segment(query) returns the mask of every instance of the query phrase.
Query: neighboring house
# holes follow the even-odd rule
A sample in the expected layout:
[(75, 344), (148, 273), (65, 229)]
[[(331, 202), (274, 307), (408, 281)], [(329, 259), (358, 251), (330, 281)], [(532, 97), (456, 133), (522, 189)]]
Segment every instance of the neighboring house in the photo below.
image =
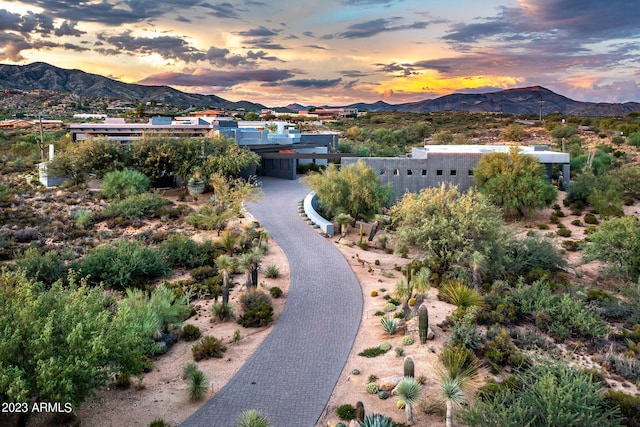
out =
[[(405, 192), (418, 192), (425, 188), (439, 186), (443, 183), (450, 183), (458, 186), (461, 191), (465, 191), (474, 185), (473, 176), (473, 171), (483, 154), (497, 152), (509, 152), (510, 146), (472, 145), (432, 145), (419, 148), (413, 148), (411, 157), (378, 158), (374, 157), (358, 158), (342, 158), (342, 164), (350, 164), (362, 160), (379, 175), (382, 184), (390, 183), (397, 198), (401, 198)], [(522, 153), (535, 156), (545, 167), (546, 175), (550, 178), (554, 165), (561, 167), (563, 187), (568, 186), (570, 174), (570, 157), (568, 153), (554, 152), (549, 150), (548, 146), (519, 146)]]

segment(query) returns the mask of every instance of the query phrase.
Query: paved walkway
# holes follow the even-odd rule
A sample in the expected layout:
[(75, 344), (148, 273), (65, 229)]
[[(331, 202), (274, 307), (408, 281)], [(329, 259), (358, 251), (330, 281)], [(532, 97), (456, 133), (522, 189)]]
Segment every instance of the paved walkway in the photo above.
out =
[(232, 427), (239, 413), (247, 409), (255, 409), (264, 413), (275, 427), (313, 427), (321, 415), (335, 386), (350, 352), (360, 323), (363, 302), (359, 284), (352, 270), (342, 255), (332, 244), (301, 220), (297, 212), (297, 204), (309, 191), (296, 181), (263, 178), (264, 195), (258, 202), (248, 206), (249, 210), (263, 225), (284, 251), (290, 264), (291, 282), (284, 310), (275, 327), (262, 344), (229, 383), (199, 410), (183, 423), (182, 427)]

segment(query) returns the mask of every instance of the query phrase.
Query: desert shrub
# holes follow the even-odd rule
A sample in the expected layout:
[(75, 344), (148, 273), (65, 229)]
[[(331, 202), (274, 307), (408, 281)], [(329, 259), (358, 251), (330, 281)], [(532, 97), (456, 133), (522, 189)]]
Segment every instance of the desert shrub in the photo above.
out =
[(495, 374), (501, 372), (504, 367), (508, 365), (514, 365), (516, 368), (525, 361), (522, 355), (515, 346), (508, 331), (503, 327), (498, 328), (492, 327), (487, 332), (487, 342), (485, 346), (485, 360)]
[(188, 393), (190, 401), (198, 401), (203, 399), (206, 395), (208, 388), (208, 380), (205, 374), (201, 370), (196, 369), (187, 379), (188, 383)]
[(356, 418), (356, 409), (353, 405), (349, 404), (344, 404), (339, 406), (336, 410), (338, 417), (342, 420), (350, 421)]
[(400, 357), (404, 355), (404, 349), (401, 347), (396, 347), (395, 350), (396, 355)]
[(145, 246), (136, 240), (118, 240), (115, 245), (102, 245), (90, 251), (78, 261), (77, 268), (81, 276), (88, 277), (88, 282), (95, 285), (102, 284), (107, 287), (119, 287), (126, 288), (132, 286), (142, 286), (145, 280), (165, 275), (171, 271), (170, 267), (163, 262), (157, 250)]
[(549, 229), (549, 225), (545, 223), (539, 223), (536, 225), (539, 230), (547, 230)]
[(170, 427), (172, 426), (161, 418), (157, 418), (150, 422), (149, 427)]
[(224, 321), (229, 318), (233, 317), (233, 307), (229, 304), (225, 304), (216, 302), (212, 305), (211, 310), (211, 315), (218, 317), (219, 321)]
[(65, 272), (63, 255), (55, 251), (48, 251), (42, 254), (37, 248), (28, 248), (24, 253), (15, 260), (15, 264), (24, 272), (26, 277), (33, 280), (41, 282), (47, 286), (64, 277)]
[(555, 213), (551, 215), (549, 219), (551, 223), (558, 224), (560, 221), (558, 216), (557, 213)]
[(554, 273), (561, 270), (566, 266), (566, 262), (562, 257), (549, 239), (537, 235), (518, 240), (513, 240), (507, 244), (507, 261), (505, 265), (508, 275), (514, 277), (527, 277), (530, 271), (536, 269), (541, 269)]
[(101, 192), (104, 197), (109, 198), (124, 198), (146, 192), (149, 187), (149, 179), (143, 174), (135, 170), (124, 169), (105, 173), (101, 187)]
[(572, 233), (571, 230), (570, 230), (566, 228), (561, 228), (556, 231), (556, 232), (559, 236), (564, 237), (566, 238), (571, 236)]
[(203, 265), (206, 259), (206, 254), (195, 241), (186, 236), (180, 235), (172, 235), (159, 245), (159, 251), (161, 256), (165, 262), (173, 266), (183, 266), (190, 268), (199, 267)]
[(182, 329), (182, 333), (181, 336), (184, 340), (189, 341), (194, 341), (201, 337), (201, 332), (199, 328), (197, 326), (190, 324), (185, 324)]
[(581, 219), (576, 219), (571, 221), (571, 224), (575, 226), (581, 226), (583, 225), (581, 221), (579, 220)]
[(561, 244), (563, 248), (567, 250), (568, 251), (573, 251), (571, 252), (578, 251), (580, 248), (580, 243), (579, 241), (571, 240), (563, 240)]
[(475, 310), (471, 310), (466, 313), (457, 321), (454, 324), (451, 328), (452, 331), (451, 336), (451, 343), (456, 346), (466, 347), (471, 350), (476, 350), (482, 347), (482, 336), (478, 330), (475, 318)]
[(634, 357), (625, 356), (611, 353), (606, 357), (606, 361), (611, 371), (631, 381), (637, 381), (640, 377), (640, 361)]
[(597, 225), (599, 222), (596, 216), (592, 213), (587, 213), (589, 214), (585, 214), (584, 218), (584, 222), (587, 224)]
[(259, 306), (266, 304), (270, 305), (271, 303), (270, 297), (265, 293), (257, 289), (253, 289), (241, 295), (240, 299), (240, 303), (243, 310), (246, 311)]
[(255, 410), (251, 409), (252, 410), (247, 410), (241, 413), (236, 420), (235, 427), (273, 427), (266, 416), (259, 412)]
[(103, 209), (102, 216), (106, 218), (113, 218), (120, 217), (124, 218), (149, 217), (158, 217), (161, 213), (163, 207), (170, 202), (157, 193), (144, 193), (137, 195), (130, 196), (124, 199), (111, 202), (108, 206)]
[(411, 345), (415, 343), (415, 341), (413, 337), (409, 335), (404, 335), (401, 341), (403, 345)]
[(263, 302), (256, 306), (253, 306), (247, 310), (239, 317), (238, 322), (240, 324), (244, 327), (260, 327), (268, 325), (272, 321), (273, 313), (273, 308), (270, 302), (268, 303)]
[(605, 400), (609, 408), (613, 409), (618, 408), (623, 418), (621, 424), (625, 426), (635, 427), (640, 426), (640, 396), (635, 395), (616, 390), (609, 389), (605, 394)]
[(381, 343), (381, 344), (375, 347), (366, 348), (366, 349), (357, 354), (361, 356), (369, 358), (376, 357), (389, 351), (391, 348), (390, 344), (386, 343)]
[(459, 415), (461, 423), (470, 427), (492, 426), (511, 427), (524, 426), (539, 427), (551, 425), (562, 426), (607, 427), (620, 426), (620, 416), (618, 411), (609, 409), (603, 396), (600, 384), (593, 382), (591, 375), (568, 367), (547, 362), (534, 365), (529, 369), (517, 373), (514, 378), (508, 380), (510, 385), (496, 387), (488, 393), (484, 393), (469, 406), (464, 406)]
[(202, 282), (210, 278), (217, 277), (218, 273), (215, 267), (208, 265), (203, 266), (194, 268), (190, 272), (190, 274), (194, 280)]
[(394, 311), (396, 309), (396, 305), (392, 303), (388, 302), (388, 303), (384, 305), (383, 310), (383, 311), (388, 312)]
[(279, 277), (280, 273), (279, 269), (276, 265), (272, 264), (266, 267), (265, 273), (265, 277), (274, 279)]
[(76, 213), (75, 220), (75, 227), (80, 229), (84, 229), (88, 228), (91, 224), (92, 219), (91, 216), (91, 212), (87, 210), (83, 209), (81, 209)]
[(222, 358), (224, 353), (227, 349), (220, 339), (212, 336), (206, 336), (201, 339), (201, 341), (193, 346), (192, 347), (192, 353), (195, 361), (211, 358)]
[(271, 297), (276, 299), (283, 295), (282, 294), (282, 289), (276, 286), (272, 287), (269, 290)]

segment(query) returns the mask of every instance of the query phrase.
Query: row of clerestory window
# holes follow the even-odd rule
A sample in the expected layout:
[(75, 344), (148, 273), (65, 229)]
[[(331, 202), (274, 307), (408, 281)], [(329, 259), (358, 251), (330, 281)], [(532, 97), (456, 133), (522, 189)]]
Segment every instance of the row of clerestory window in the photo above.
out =
[[(436, 176), (443, 176), (445, 171), (441, 169), (436, 169)], [(406, 169), (406, 176), (413, 176), (415, 172), (411, 169)], [(457, 170), (453, 169), (449, 171), (449, 176), (458, 176)], [(393, 176), (399, 176), (401, 173), (400, 169), (393, 169)], [(427, 170), (422, 168), (421, 175), (423, 176), (427, 176)], [(386, 169), (380, 169), (380, 175), (384, 175), (387, 173)], [(468, 176), (473, 176), (473, 170), (468, 170)]]

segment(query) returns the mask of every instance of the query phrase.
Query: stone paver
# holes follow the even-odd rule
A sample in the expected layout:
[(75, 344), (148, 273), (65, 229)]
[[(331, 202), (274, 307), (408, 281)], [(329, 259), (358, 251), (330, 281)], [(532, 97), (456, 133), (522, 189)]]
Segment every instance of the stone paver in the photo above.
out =
[(226, 386), (199, 410), (183, 423), (182, 427), (232, 427), (239, 413), (247, 409), (256, 409), (267, 415), (274, 427), (313, 427), (321, 415), (335, 386), (350, 352), (360, 323), (363, 302), (359, 284), (352, 270), (340, 252), (326, 239), (301, 220), (297, 212), (297, 203), (309, 192), (300, 182), (268, 178), (263, 178), (264, 196), (257, 202), (248, 206), (249, 210), (263, 225), (284, 251), (290, 264), (291, 282), (284, 311), (273, 330), (252, 356)]

